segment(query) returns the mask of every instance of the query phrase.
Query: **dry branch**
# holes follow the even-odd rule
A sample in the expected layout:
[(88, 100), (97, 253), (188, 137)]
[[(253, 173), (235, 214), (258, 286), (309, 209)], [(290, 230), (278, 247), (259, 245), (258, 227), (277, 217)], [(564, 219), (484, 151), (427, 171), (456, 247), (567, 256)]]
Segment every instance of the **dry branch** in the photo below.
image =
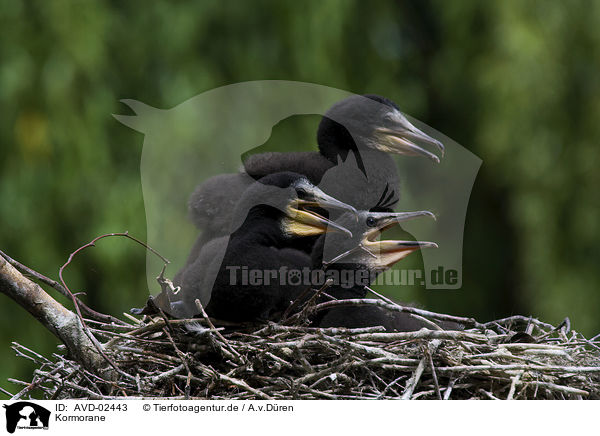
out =
[[(76, 398), (102, 399), (135, 398), (195, 399), (382, 399), (395, 398), (418, 399), (559, 399), (600, 398), (600, 335), (589, 340), (571, 329), (568, 319), (556, 327), (530, 317), (516, 316), (484, 323), (472, 319), (440, 314), (400, 305), (384, 298), (328, 301), (318, 304), (314, 298), (285, 319), (285, 324), (232, 324), (210, 319), (200, 305), (201, 319), (171, 320), (162, 313), (158, 317), (129, 318), (130, 322), (112, 322), (113, 317), (96, 313), (93, 319), (84, 319), (79, 308), (79, 302), (62, 279), (62, 272), (77, 252), (94, 244), (97, 238), (72, 254), (61, 270), (62, 285), (73, 301), (77, 314), (67, 310), (22, 274), (0, 255), (0, 291), (14, 299), (63, 342), (68, 353), (63, 356), (62, 349), (48, 358), (18, 344), (12, 345), (17, 355), (35, 362), (38, 366), (30, 382), (8, 379), (22, 387), (16, 394), (0, 391), (14, 399), (36, 396), (51, 399)], [(306, 320), (311, 314), (343, 305), (370, 305), (391, 311), (408, 313), (426, 320), (432, 328), (411, 332), (386, 333), (381, 327), (355, 329), (306, 327)], [(449, 321), (467, 326), (465, 330), (451, 331), (441, 329), (435, 321)], [(115, 370), (106, 370), (108, 362)]]
[[(20, 356), (36, 361), (40, 367), (30, 383), (22, 382), (21, 398), (36, 390), (45, 398), (91, 398), (112, 399), (124, 396), (138, 398), (283, 399), (382, 399), (399, 398), (422, 399), (523, 399), (600, 398), (600, 355), (597, 346), (579, 334), (521, 317), (510, 318), (461, 331), (422, 330), (415, 332), (383, 333), (379, 327), (356, 329), (334, 328), (324, 329), (276, 324), (260, 325), (223, 325), (207, 317), (188, 320), (170, 320), (160, 317), (145, 317), (138, 323), (126, 327), (94, 322), (94, 333), (103, 338), (105, 351), (127, 376), (119, 374), (117, 380), (104, 380), (81, 366), (76, 360), (55, 354), (51, 360), (21, 346), (14, 345)], [(529, 331), (534, 343), (511, 343), (523, 329)]]
[(102, 358), (91, 341), (84, 332), (82, 325), (77, 316), (55, 300), (39, 286), (25, 277), (5, 259), (0, 256), (0, 291), (8, 296), (24, 308), (31, 314), (46, 328), (62, 341), (76, 361), (80, 362), (87, 368), (94, 371), (100, 370), (106, 366), (106, 362)]

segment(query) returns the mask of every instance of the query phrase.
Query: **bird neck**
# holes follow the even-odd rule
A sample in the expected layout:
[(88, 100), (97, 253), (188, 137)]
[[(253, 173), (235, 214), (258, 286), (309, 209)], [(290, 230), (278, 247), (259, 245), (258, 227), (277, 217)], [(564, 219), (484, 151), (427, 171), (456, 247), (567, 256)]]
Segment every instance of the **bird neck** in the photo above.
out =
[(283, 231), (281, 223), (285, 215), (276, 208), (260, 206), (252, 208), (241, 226), (231, 234), (231, 240), (235, 245), (240, 244), (248, 246), (255, 246), (284, 247), (290, 245), (292, 240)]

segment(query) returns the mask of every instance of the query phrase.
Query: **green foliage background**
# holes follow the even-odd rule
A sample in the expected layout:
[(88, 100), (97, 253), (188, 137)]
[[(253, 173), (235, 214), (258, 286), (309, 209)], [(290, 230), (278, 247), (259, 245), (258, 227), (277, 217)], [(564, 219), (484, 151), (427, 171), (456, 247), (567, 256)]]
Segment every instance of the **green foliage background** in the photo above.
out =
[[(373, 3), (356, 1), (150, 2), (2, 1), (0, 13), (0, 249), (29, 266), (53, 278), (72, 250), (102, 233), (127, 230), (144, 239), (145, 219), (139, 173), (142, 136), (118, 123), (110, 114), (126, 112), (118, 99), (131, 98), (166, 109), (211, 88), (246, 80), (283, 79), (318, 83), (355, 92), (383, 94), (399, 103), (404, 111), (449, 136), (484, 159), (470, 202), (465, 233), (463, 290), (454, 292), (416, 292), (414, 299), (435, 310), (490, 319), (515, 313), (530, 314), (556, 324), (569, 315), (574, 328), (592, 336), (599, 331), (600, 187), (600, 26), (600, 1), (380, 1)], [(90, 306), (116, 315), (146, 299), (145, 251), (125, 239), (108, 239), (78, 257), (66, 275), (72, 289), (85, 291)], [(16, 392), (6, 377), (28, 378), (32, 368), (9, 349), (12, 340), (49, 354), (57, 341), (10, 299), (0, 295), (0, 385)], [(287, 141), (314, 142), (314, 125), (308, 124)]]

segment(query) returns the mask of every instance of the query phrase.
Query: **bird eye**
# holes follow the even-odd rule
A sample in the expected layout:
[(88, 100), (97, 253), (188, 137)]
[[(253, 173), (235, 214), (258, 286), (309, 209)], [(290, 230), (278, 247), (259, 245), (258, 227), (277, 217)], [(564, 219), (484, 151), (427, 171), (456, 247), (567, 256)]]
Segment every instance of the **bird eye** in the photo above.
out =
[(298, 196), (301, 197), (306, 197), (307, 195), (307, 191), (303, 188), (298, 188), (296, 191)]
[(371, 227), (375, 226), (376, 223), (374, 218), (372, 217), (368, 217), (366, 221), (367, 226)]

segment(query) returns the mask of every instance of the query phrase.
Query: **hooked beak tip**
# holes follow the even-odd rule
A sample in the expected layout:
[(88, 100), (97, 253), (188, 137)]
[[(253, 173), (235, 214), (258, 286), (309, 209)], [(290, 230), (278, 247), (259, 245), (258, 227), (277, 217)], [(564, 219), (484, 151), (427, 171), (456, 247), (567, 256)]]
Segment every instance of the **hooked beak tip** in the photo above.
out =
[(441, 156), (444, 157), (445, 153), (445, 148), (442, 142), (438, 140), (434, 140), (435, 142), (435, 144), (440, 151), (441, 152)]
[(328, 226), (327, 231), (336, 231), (336, 230), (342, 233), (343, 233), (349, 237), (352, 238), (353, 236), (352, 232), (345, 227), (334, 222), (328, 220)]
[(425, 216), (427, 216), (431, 218), (435, 221), (437, 221), (437, 218), (435, 214), (429, 211), (426, 211)]

